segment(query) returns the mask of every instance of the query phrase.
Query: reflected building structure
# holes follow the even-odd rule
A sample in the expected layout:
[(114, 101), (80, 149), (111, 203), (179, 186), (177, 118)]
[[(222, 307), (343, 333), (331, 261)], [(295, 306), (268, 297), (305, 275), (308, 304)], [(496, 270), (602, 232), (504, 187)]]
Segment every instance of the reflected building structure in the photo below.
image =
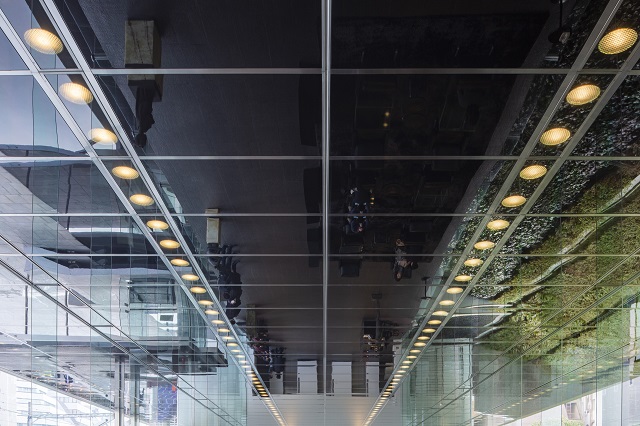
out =
[(637, 144), (640, 137), (639, 3), (629, 0), (537, 0), (522, 4), (506, 1), (390, 4), (355, 0), (252, 3), (45, 0), (0, 0), (0, 425), (314, 425), (318, 424), (483, 426), (632, 425), (638, 423), (639, 328), (640, 170)]

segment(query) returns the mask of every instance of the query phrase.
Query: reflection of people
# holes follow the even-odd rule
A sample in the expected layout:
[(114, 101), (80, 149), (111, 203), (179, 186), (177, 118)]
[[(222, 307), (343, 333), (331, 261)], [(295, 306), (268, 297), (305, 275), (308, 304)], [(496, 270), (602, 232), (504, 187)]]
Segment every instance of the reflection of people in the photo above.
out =
[(357, 187), (351, 190), (352, 199), (350, 203), (348, 212), (354, 216), (347, 219), (349, 223), (349, 228), (352, 233), (362, 233), (369, 225), (369, 219), (365, 216), (361, 216), (369, 212), (369, 200), (366, 193), (363, 191), (359, 191)]
[(415, 261), (411, 260), (407, 257), (406, 246), (404, 242), (400, 239), (396, 239), (396, 244), (395, 253), (396, 255), (393, 269), (394, 279), (399, 282), (403, 277), (407, 269), (415, 269), (419, 266)]

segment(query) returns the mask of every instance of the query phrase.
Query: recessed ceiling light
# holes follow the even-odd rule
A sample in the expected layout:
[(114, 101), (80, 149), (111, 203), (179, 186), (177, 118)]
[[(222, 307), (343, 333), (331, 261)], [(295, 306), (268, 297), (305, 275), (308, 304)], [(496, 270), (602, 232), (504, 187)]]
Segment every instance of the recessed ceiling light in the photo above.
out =
[(415, 341), (414, 346), (418, 347), (422, 347), (426, 346), (426, 343), (424, 342), (416, 342)]
[(432, 319), (434, 320), (429, 320), (427, 323), (431, 325), (438, 325), (442, 323), (442, 321), (440, 320)]
[[(231, 331), (227, 328), (219, 328), (218, 331), (221, 332), (225, 333), (229, 333)], [(245, 356), (239, 356), (239, 358), (243, 357)]]
[(495, 243), (485, 240), (484, 241), (480, 241), (475, 244), (474, 243), (474, 248), (479, 250), (483, 250), (492, 249), (494, 246), (495, 248)]
[(598, 45), (598, 48), (601, 53), (610, 55), (613, 54), (617, 54), (626, 51), (634, 45), (638, 38), (638, 34), (634, 29), (628, 28), (619, 28), (608, 33), (601, 39)]
[(154, 202), (153, 198), (147, 195), (143, 194), (135, 194), (129, 197), (129, 198), (131, 202), (137, 205), (142, 206), (150, 206), (154, 204)]
[(448, 314), (448, 312), (443, 310), (440, 310), (433, 312), (433, 315), (436, 316), (447, 316)]
[(169, 228), (169, 224), (165, 222), (160, 220), (150, 220), (146, 222), (146, 225), (150, 228), (156, 230), (165, 230)]
[(227, 346), (233, 347), (237, 347), (238, 345), (238, 344), (233, 342), (229, 342), (228, 344), (227, 342)]
[(176, 242), (178, 241), (167, 239), (159, 241), (159, 244), (161, 247), (169, 249), (176, 249), (180, 247), (180, 243)]
[(181, 275), (181, 278), (187, 281), (196, 281), (200, 278), (196, 275), (192, 274), (185, 274)]
[(446, 292), (449, 294), (458, 294), (463, 292), (464, 291), (462, 288), (458, 287), (451, 287), (446, 290)]
[(209, 306), (213, 305), (213, 302), (210, 300), (204, 299), (202, 300), (198, 300), (198, 304), (202, 305), (203, 306)]
[(424, 333), (433, 333), (437, 330), (433, 328), (426, 328), (421, 331)]
[(59, 88), (59, 94), (64, 98), (70, 102), (77, 104), (90, 104), (93, 100), (93, 95), (87, 88), (80, 84), (74, 83), (63, 83)]
[(88, 133), (88, 139), (97, 144), (111, 145), (116, 144), (118, 140), (116, 134), (109, 130), (102, 128), (93, 128)]
[(195, 294), (203, 294), (207, 292), (207, 290), (203, 287), (198, 286), (194, 286), (189, 288), (190, 291)]
[(550, 146), (555, 146), (563, 143), (567, 141), (571, 137), (571, 133), (568, 129), (564, 128), (553, 128), (546, 131), (541, 135), (540, 142), (545, 145)]
[(420, 336), (416, 339), (421, 340), (428, 340), (431, 338), (428, 336)]
[(524, 204), (526, 202), (526, 198), (520, 195), (514, 195), (506, 197), (502, 200), (501, 204), (505, 207), (511, 208), (520, 206)]
[[(222, 339), (226, 341), (232, 341), (235, 339), (231, 336), (222, 336)], [(242, 363), (246, 363), (246, 361), (242, 361)]]
[(117, 166), (112, 169), (112, 173), (117, 177), (128, 180), (135, 179), (139, 177), (139, 173), (134, 169), (130, 167), (124, 166)]
[(458, 282), (467, 282), (472, 280), (472, 276), (464, 274), (459, 275), (455, 276), (454, 280)]
[(408, 360), (406, 360), (402, 362), (404, 363), (402, 364), (412, 364), (413, 362)]
[(171, 264), (175, 266), (186, 267), (184, 266), (189, 266), (190, 264), (187, 260), (176, 258), (170, 261)]
[(487, 228), (490, 230), (495, 231), (506, 229), (509, 225), (510, 224), (508, 221), (501, 219), (497, 219), (492, 221), (491, 221), (487, 224)]
[(25, 41), (30, 47), (39, 52), (45, 54), (59, 54), (63, 49), (63, 44), (58, 36), (50, 32), (40, 28), (28, 29), (24, 34)]
[(542, 165), (532, 165), (522, 169), (519, 175), (522, 179), (529, 180), (537, 179), (543, 176), (547, 173), (547, 168)]
[(410, 350), (410, 353), (420, 353), (421, 351), (417, 349), (414, 349)]
[(483, 264), (483, 260), (478, 258), (470, 258), (466, 260), (465, 259), (464, 265), (470, 267), (477, 267), (482, 265)]
[[(210, 315), (217, 315), (220, 313), (216, 310), (212, 309), (208, 309), (204, 311), (205, 314)], [(224, 323), (224, 321), (220, 322), (223, 323)], [(216, 321), (218, 320), (213, 320)]]
[(416, 359), (417, 357), (413, 355), (409, 355), (408, 357), (407, 355), (407, 359)]
[(601, 92), (599, 87), (595, 85), (590, 84), (586, 84), (573, 88), (567, 95), (566, 100), (569, 104), (578, 106), (587, 104), (593, 101), (599, 97)]
[(440, 305), (445, 306), (451, 306), (455, 304), (455, 301), (451, 300), (441, 300), (439, 303)]

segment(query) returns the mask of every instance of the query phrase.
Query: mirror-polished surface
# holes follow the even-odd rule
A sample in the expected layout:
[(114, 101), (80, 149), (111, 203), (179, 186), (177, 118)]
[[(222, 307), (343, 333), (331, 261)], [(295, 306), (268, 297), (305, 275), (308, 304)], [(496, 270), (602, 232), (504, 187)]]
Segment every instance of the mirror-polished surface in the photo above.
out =
[(639, 375), (640, 209), (640, 47), (637, 41), (639, 3), (631, 0), (402, 2), (317, 0), (263, 2), (0, 0), (0, 425), (208, 425), (603, 426), (640, 424), (636, 379)]

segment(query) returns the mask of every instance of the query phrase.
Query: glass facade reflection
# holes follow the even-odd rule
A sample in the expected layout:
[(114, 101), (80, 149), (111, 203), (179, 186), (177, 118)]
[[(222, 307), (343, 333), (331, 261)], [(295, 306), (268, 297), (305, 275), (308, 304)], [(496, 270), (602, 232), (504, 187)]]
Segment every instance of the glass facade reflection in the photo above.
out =
[(0, 425), (257, 425), (271, 426), (328, 424), (477, 426), (634, 425), (640, 422), (637, 404), (640, 239), (636, 241), (640, 203), (638, 80), (640, 6), (633, 0), (578, 0), (574, 1), (410, 3), (305, 1), (236, 4), (57, 0), (0, 0)]

